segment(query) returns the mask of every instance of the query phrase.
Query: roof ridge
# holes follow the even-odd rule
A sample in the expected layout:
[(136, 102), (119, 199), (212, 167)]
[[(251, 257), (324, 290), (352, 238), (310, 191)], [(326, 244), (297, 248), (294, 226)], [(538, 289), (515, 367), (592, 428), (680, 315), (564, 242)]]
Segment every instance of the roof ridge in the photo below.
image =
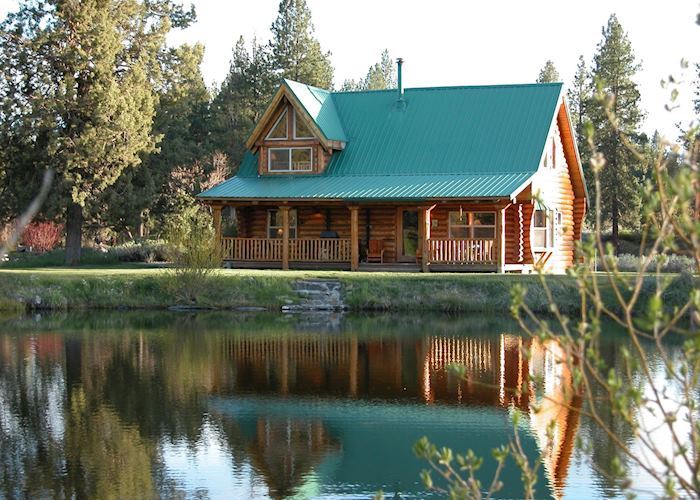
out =
[(334, 92), (330, 90), (325, 89), (308, 84), (285, 78), (281, 78), (288, 86), (290, 82), (293, 84), (304, 86), (305, 86), (309, 89), (318, 90), (316, 91), (324, 92), (329, 94), (333, 94)]
[[(469, 85), (440, 86), (418, 87), (412, 87), (404, 88), (404, 92), (409, 91), (447, 90), (481, 89), (502, 88), (533, 87), (546, 87), (563, 86), (564, 82), (549, 82), (545, 83), (524, 83), (502, 84), (491, 84)], [(331, 91), (330, 94), (354, 94), (376, 92), (395, 92), (397, 88), (391, 88), (387, 89), (375, 89), (353, 90), (347, 90)]]

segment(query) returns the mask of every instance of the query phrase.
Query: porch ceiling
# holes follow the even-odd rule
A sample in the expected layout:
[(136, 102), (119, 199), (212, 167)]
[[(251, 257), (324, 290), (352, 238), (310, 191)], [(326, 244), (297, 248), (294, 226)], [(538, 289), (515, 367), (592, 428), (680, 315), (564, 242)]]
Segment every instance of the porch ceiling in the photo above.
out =
[(250, 177), (235, 177), (199, 195), (200, 199), (220, 199), (224, 198), (241, 199), (322, 199), (345, 200), (405, 200), (471, 198), (475, 197), (484, 198), (508, 197), (515, 194), (531, 176), (530, 171), (519, 173), (479, 174), (457, 175), (453, 174), (413, 175), (296, 176), (292, 180), (290, 176)]

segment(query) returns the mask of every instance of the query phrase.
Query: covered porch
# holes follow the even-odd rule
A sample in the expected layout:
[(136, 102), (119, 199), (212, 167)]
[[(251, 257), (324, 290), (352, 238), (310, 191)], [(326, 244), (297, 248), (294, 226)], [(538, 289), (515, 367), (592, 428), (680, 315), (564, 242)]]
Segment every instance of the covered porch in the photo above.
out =
[(506, 252), (506, 219), (511, 203), (506, 200), (448, 202), (412, 204), (351, 204), (342, 202), (318, 204), (291, 201), (283, 203), (254, 202), (233, 204), (211, 203), (216, 234), (224, 264), (231, 267), (250, 268), (375, 270), (380, 271), (469, 271), (502, 272), (507, 271)]

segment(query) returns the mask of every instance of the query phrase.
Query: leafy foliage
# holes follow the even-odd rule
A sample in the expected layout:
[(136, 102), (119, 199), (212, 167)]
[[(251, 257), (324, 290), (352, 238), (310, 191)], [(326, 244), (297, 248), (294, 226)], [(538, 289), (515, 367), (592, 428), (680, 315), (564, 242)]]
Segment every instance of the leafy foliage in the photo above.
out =
[(113, 185), (124, 171), (139, 164), (143, 154), (153, 152), (158, 139), (151, 132), (157, 98), (153, 90), (153, 81), (159, 79), (158, 58), (163, 49), (166, 35), (173, 24), (185, 25), (189, 16), (166, 0), (148, 1), (89, 1), (26, 0), (0, 26), (0, 32), (7, 34), (0, 39), (0, 105), (3, 110), (2, 140), (15, 148), (26, 147), (32, 153), (23, 155), (27, 163), (13, 162), (15, 167), (27, 169), (30, 173), (24, 176), (35, 189), (38, 175), (48, 164), (55, 168), (60, 180), (52, 195), (57, 207), (66, 206), (67, 262), (73, 264), (80, 261), (83, 216), (91, 214), (100, 195)]
[(60, 225), (50, 221), (35, 222), (28, 225), (25, 229), (22, 236), (22, 243), (32, 251), (42, 253), (52, 250), (57, 247), (60, 243), (62, 235), (62, 228)]
[(179, 302), (188, 305), (197, 305), (200, 298), (210, 284), (212, 276), (219, 267), (221, 261), (210, 214), (203, 208), (195, 207), (171, 219), (167, 232), (167, 239), (169, 247), (169, 256), (173, 265), (170, 286)]

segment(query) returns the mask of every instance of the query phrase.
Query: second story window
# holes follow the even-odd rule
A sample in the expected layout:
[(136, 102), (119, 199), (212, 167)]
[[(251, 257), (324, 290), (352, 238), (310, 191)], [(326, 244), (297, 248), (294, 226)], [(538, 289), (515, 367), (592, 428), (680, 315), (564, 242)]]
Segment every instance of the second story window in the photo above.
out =
[(312, 171), (313, 167), (313, 153), (311, 147), (295, 147), (291, 148), (270, 148), (268, 159), (268, 171), (273, 172), (285, 172)]
[(313, 134), (303, 121), (303, 120), (299, 118), (295, 110), (294, 113), (294, 139), (311, 139), (314, 137)]
[(288, 138), (287, 116), (287, 112), (285, 110), (277, 120), (271, 129), (266, 138), (269, 140), (284, 140)]

